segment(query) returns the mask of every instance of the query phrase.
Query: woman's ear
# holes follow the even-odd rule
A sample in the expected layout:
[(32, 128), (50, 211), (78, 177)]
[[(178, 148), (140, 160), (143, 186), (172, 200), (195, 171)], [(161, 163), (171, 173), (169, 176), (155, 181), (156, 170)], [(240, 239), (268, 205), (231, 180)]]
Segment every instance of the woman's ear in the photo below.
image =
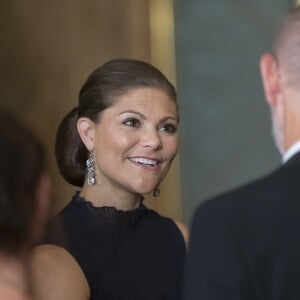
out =
[(266, 100), (268, 104), (271, 108), (275, 106), (276, 106), (277, 103), (279, 98), (281, 99), (282, 97), (282, 93), (280, 81), (280, 73), (278, 63), (275, 57), (270, 53), (266, 53), (261, 57), (260, 62), (260, 70), (262, 78), (265, 96)]
[(94, 145), (95, 127), (95, 123), (91, 120), (89, 118), (83, 117), (81, 118), (79, 118), (77, 122), (77, 127), (78, 133), (82, 141), (85, 145), (88, 150), (90, 151), (94, 149)]

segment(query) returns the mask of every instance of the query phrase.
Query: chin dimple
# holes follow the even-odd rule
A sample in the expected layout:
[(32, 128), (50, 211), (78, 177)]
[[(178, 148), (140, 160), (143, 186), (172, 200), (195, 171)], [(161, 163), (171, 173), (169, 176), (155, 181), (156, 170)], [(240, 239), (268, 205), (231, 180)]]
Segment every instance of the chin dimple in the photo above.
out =
[(156, 166), (158, 162), (155, 160), (143, 158), (134, 157), (136, 158), (129, 158), (129, 160), (130, 160), (137, 163), (144, 165), (151, 166)]

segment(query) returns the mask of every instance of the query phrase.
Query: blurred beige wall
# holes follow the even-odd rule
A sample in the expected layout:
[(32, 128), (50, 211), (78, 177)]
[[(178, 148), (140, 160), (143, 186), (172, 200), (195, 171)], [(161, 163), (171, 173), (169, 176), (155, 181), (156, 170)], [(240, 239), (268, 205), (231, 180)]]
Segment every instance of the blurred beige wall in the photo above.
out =
[[(151, 62), (151, 46), (150, 17), (155, 11), (150, 13), (150, 7), (154, 0), (89, 0), (61, 1), (7, 0), (1, 2), (0, 7), (1, 37), (2, 41), (0, 54), (1, 68), (0, 92), (1, 98), (1, 106), (7, 107), (20, 116), (21, 119), (30, 125), (43, 141), (48, 152), (50, 172), (53, 184), (52, 191), (52, 213), (56, 212), (68, 202), (74, 188), (66, 184), (59, 174), (56, 166), (53, 148), (55, 136), (58, 124), (64, 115), (77, 104), (77, 96), (81, 86), (90, 72), (107, 60), (123, 57), (139, 59)], [(164, 191), (159, 199), (148, 199), (147, 203), (164, 214), (181, 219), (182, 214), (181, 210), (180, 195), (178, 195), (178, 171), (175, 162), (175, 169), (168, 178)], [(168, 193), (175, 187), (175, 199), (168, 199)], [(156, 66), (160, 68), (159, 63), (156, 58)]]

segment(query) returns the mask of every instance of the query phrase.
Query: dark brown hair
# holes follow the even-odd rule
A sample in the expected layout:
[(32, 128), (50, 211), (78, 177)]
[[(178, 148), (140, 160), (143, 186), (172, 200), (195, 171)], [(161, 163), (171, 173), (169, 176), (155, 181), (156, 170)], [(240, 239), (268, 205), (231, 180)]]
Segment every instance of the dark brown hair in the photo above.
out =
[(160, 89), (166, 93), (172, 101), (176, 104), (177, 95), (174, 87), (160, 71), (153, 66), (145, 62), (127, 59), (116, 59), (106, 63), (91, 73), (82, 87), (79, 94), (79, 102), (78, 106), (69, 112), (64, 118), (59, 126), (56, 138), (55, 148), (57, 163), (60, 171), (65, 180), (71, 184), (77, 186), (83, 186), (85, 177), (86, 161), (89, 153), (80, 138), (76, 126), (78, 118), (82, 117), (86, 117), (97, 123), (101, 120), (101, 112), (115, 103), (119, 96), (132, 89), (147, 87)]
[(10, 113), (0, 109), (0, 139), (1, 143), (0, 148), (0, 250), (12, 254), (16, 254), (22, 251), (28, 244), (32, 228), (32, 220), (35, 213), (37, 204), (36, 193), (37, 184), (44, 167), (45, 160), (43, 148), (39, 140)]

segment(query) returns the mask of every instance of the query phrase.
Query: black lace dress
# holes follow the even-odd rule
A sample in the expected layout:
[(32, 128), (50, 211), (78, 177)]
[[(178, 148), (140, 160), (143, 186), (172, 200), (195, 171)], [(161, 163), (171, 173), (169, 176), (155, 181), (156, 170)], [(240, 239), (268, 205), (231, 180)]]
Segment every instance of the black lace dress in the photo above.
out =
[(121, 211), (111, 207), (94, 207), (91, 203), (86, 201), (76, 193), (69, 204), (49, 223), (42, 244), (54, 244), (67, 250), (76, 260), (82, 269), (89, 285), (92, 300), (176, 300), (181, 298), (181, 291), (184, 262), (186, 253), (185, 244), (181, 233), (174, 222), (170, 219), (162, 216), (142, 204), (136, 209), (132, 211)]

